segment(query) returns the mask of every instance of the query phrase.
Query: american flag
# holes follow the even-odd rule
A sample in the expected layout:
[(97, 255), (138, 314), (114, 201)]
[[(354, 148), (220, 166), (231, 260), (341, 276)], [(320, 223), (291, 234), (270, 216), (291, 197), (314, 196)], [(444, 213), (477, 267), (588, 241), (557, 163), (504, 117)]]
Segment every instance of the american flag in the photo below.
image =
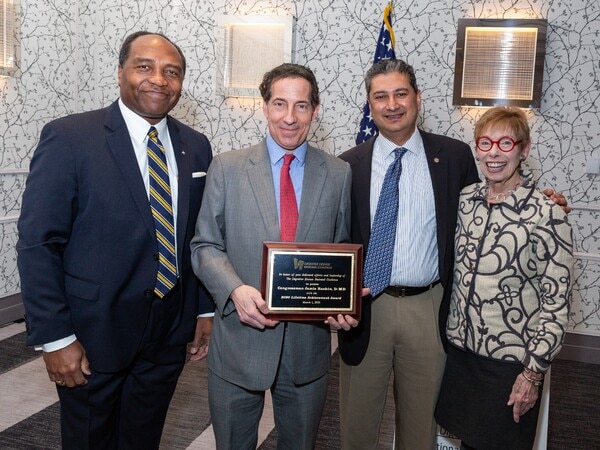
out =
[[(383, 17), (383, 21), (378, 39), (373, 62), (374, 63), (382, 59), (396, 59), (394, 47), (395, 47), (395, 39), (391, 21), (392, 9), (392, 2), (390, 1), (384, 9)], [(357, 145), (368, 140), (375, 135), (378, 130), (371, 117), (370, 110), (368, 102), (365, 102), (363, 110), (363, 117), (360, 123), (359, 131), (356, 138)]]

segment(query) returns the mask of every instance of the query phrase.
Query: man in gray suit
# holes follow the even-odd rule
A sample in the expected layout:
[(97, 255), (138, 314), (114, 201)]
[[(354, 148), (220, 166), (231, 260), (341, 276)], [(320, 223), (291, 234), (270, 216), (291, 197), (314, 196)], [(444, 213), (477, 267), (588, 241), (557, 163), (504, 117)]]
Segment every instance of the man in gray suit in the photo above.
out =
[(260, 87), (269, 134), (260, 144), (245, 149), (223, 153), (215, 157), (208, 172), (206, 189), (191, 246), (194, 271), (212, 294), (217, 308), (215, 315), (208, 359), (209, 375), (209, 404), (218, 449), (255, 449), (258, 441), (258, 426), (263, 408), (265, 391), (270, 389), (273, 401), (275, 423), (278, 433), (278, 448), (313, 449), (326, 396), (327, 374), (330, 364), (330, 328), (348, 330), (359, 323), (350, 316), (329, 317), (326, 322), (278, 322), (268, 318), (267, 306), (259, 291), (263, 241), (278, 241), (286, 239), (279, 229), (285, 202), (279, 201), (285, 183), (280, 177), (284, 156), (292, 154), (290, 173), (297, 204), (297, 229), (291, 240), (304, 242), (337, 243), (349, 241), (351, 176), (349, 164), (306, 143), (312, 121), (318, 116), (320, 92), (311, 69), (293, 64), (284, 64), (266, 73)]

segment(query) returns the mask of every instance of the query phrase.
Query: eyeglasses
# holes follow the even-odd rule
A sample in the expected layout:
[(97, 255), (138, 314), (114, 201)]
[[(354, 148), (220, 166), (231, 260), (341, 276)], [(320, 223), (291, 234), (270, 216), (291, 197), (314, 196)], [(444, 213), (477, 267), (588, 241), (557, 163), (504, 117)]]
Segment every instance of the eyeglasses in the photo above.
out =
[(503, 152), (509, 152), (513, 150), (516, 145), (520, 144), (523, 140), (516, 141), (508, 136), (503, 136), (498, 141), (494, 141), (490, 138), (486, 136), (481, 136), (476, 141), (476, 145), (479, 150), (483, 152), (487, 152), (491, 150), (494, 144), (497, 144), (498, 148)]

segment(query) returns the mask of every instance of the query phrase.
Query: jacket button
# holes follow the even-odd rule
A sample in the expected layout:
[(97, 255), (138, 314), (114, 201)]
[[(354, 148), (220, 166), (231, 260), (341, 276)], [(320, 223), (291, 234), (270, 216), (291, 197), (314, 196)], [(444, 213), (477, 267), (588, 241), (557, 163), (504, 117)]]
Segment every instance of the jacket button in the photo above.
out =
[(154, 253), (153, 256), (154, 261), (159, 261), (159, 253)]
[(144, 291), (144, 297), (148, 299), (151, 299), (153, 296), (153, 291), (152, 289), (148, 289)]

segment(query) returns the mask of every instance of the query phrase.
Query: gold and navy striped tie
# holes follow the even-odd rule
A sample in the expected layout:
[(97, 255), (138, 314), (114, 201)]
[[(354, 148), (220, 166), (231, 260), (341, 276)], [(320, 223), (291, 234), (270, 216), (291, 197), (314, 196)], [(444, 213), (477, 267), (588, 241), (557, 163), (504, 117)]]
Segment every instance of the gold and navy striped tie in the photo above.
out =
[(150, 203), (155, 225), (156, 235), (159, 253), (159, 265), (156, 285), (154, 291), (155, 295), (162, 298), (173, 288), (177, 280), (176, 256), (173, 212), (168, 170), (164, 148), (158, 137), (158, 133), (155, 127), (151, 127), (148, 133), (148, 141), (147, 146), (150, 188)]

